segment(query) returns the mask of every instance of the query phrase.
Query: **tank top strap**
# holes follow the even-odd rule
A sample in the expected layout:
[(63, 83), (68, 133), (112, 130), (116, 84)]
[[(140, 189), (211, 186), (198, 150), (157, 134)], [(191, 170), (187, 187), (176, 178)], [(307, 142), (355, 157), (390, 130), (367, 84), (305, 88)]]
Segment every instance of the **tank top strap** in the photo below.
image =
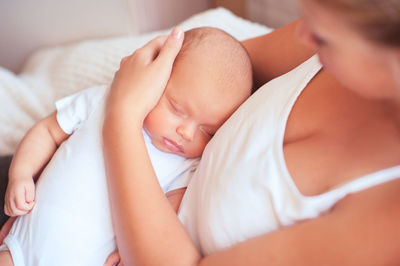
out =
[(375, 172), (356, 179), (349, 182), (337, 188), (339, 190), (343, 190), (349, 193), (353, 193), (358, 192), (365, 189), (391, 181), (395, 179), (400, 178), (400, 165), (380, 170)]
[(338, 201), (350, 194), (359, 192), (366, 189), (400, 178), (400, 165), (380, 170), (366, 175), (350, 181), (344, 184), (339, 185), (331, 190), (325, 193), (318, 195), (309, 197), (305, 197), (308, 202), (312, 199), (320, 208), (326, 208), (334, 205)]

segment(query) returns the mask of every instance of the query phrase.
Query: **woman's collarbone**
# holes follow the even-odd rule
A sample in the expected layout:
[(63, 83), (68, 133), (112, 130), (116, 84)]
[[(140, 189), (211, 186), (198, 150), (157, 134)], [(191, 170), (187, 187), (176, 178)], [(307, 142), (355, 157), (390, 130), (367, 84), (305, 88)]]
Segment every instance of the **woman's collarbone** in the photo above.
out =
[(285, 143), (283, 147), (286, 164), (293, 180), (302, 194), (307, 195), (317, 195), (328, 191), (334, 187), (379, 170), (400, 164), (400, 141), (395, 130), (391, 131), (384, 127), (377, 124), (374, 124), (346, 130), (342, 128), (335, 131), (321, 131), (310, 134), (306, 137), (298, 138), (290, 142)]

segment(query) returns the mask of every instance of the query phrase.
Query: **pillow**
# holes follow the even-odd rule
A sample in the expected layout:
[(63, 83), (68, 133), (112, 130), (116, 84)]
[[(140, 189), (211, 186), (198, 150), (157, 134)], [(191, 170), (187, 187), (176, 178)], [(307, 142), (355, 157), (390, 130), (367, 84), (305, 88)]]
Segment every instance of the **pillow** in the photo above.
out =
[[(162, 34), (167, 34), (171, 29), (138, 35), (91, 40), (42, 49), (33, 54), (27, 61), (18, 76), (0, 67), (0, 103), (2, 110), (0, 117), (0, 155), (13, 153), (17, 145), (29, 128), (37, 121), (55, 110), (54, 102), (65, 96), (94, 85), (110, 84), (115, 72), (119, 67), (121, 58), (130, 54), (156, 36)], [(209, 26), (221, 28), (240, 40), (249, 38), (269, 32), (270, 28), (239, 18), (224, 8), (218, 8), (203, 12), (188, 19), (179, 25), (185, 30), (202, 26)]]

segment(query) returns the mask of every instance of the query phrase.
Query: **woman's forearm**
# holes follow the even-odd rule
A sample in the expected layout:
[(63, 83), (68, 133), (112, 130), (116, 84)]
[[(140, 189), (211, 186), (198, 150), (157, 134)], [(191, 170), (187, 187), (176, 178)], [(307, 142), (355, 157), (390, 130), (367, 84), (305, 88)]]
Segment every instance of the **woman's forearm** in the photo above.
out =
[(103, 129), (104, 155), (110, 196), (112, 216), (116, 237), (122, 260), (125, 265), (188, 265), (195, 264), (200, 257), (198, 253), (170, 205), (161, 188), (154, 172), (143, 137), (142, 128), (145, 117), (158, 102), (170, 77), (174, 61), (182, 45), (184, 34), (181, 29), (175, 28), (169, 36), (155, 38), (144, 46), (122, 60), (120, 68), (116, 73), (108, 97), (104, 124)]
[(254, 81), (255, 85), (257, 88), (276, 77), (286, 73), (316, 53), (307, 46), (303, 45), (298, 38), (298, 27), (302, 20), (298, 20), (294, 22), (265, 35), (246, 40), (242, 42), (249, 54), (253, 65)]
[(134, 122), (130, 123), (118, 116), (109, 115), (105, 121), (103, 132), (106, 167), (113, 214), (113, 220), (117, 243), (123, 262), (127, 265), (190, 265), (196, 262), (200, 257), (198, 253), (170, 205), (159, 184), (151, 164), (143, 138), (141, 126), (134, 126)]

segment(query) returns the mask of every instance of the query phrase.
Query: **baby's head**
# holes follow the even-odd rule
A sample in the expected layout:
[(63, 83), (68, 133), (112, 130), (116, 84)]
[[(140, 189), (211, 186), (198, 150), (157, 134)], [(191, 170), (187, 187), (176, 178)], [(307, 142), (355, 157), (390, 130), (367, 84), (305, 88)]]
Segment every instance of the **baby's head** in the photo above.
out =
[(172, 73), (163, 95), (153, 110), (149, 113), (144, 122), (144, 127), (156, 147), (162, 151), (176, 154), (188, 158), (200, 157), (207, 144), (217, 130), (242, 103), (250, 96), (252, 88), (252, 69), (250, 59), (244, 47), (233, 37), (221, 30), (213, 28), (197, 28), (186, 32), (183, 46), (174, 63)]

